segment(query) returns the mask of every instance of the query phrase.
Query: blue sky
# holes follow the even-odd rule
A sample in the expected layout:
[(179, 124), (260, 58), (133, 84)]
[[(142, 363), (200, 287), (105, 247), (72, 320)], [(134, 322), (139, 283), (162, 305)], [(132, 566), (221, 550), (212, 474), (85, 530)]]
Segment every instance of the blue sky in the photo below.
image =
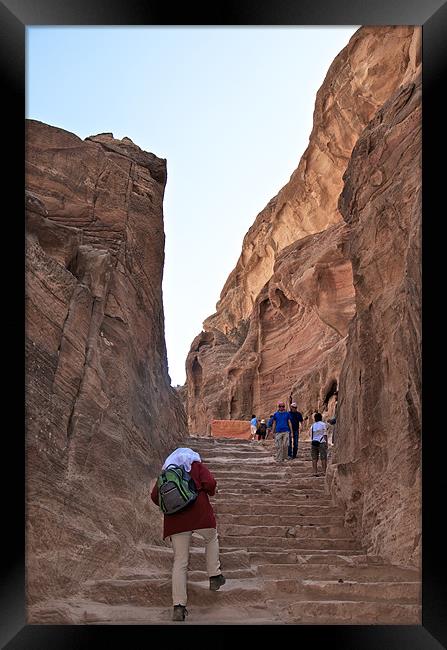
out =
[(141, 148), (167, 160), (168, 177), (164, 205), (166, 242), (163, 293), (169, 372), (173, 385), (185, 383), (185, 361), (192, 340), (201, 330), (204, 319), (213, 313), (225, 280), (237, 262), (245, 233), (271, 198), (288, 182), (309, 142), (316, 94), (333, 60), (359, 26), (295, 27), (27, 27), (26, 116), (68, 130), (82, 138), (102, 132), (112, 132), (116, 138), (130, 137)]

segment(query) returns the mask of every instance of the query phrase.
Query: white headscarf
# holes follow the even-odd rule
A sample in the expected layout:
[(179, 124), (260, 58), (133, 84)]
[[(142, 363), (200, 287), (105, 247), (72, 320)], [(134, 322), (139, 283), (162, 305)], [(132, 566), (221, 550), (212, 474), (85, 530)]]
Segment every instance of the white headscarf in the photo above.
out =
[(187, 472), (190, 472), (191, 464), (195, 461), (201, 462), (201, 458), (198, 453), (189, 448), (178, 448), (167, 457), (161, 469), (166, 469), (167, 465), (173, 464), (183, 466)]

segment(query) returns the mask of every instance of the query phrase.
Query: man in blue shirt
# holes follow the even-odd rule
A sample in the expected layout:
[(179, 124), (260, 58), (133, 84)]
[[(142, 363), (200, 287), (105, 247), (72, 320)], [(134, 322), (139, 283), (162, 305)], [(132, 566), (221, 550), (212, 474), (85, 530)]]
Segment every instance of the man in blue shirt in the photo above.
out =
[(275, 457), (277, 462), (282, 463), (287, 455), (287, 448), (289, 436), (293, 434), (292, 425), (289, 412), (285, 411), (285, 403), (281, 401), (278, 404), (278, 411), (274, 412), (273, 419), (272, 434), (275, 439), (276, 455)]
[(296, 402), (292, 402), (290, 406), (290, 410), (289, 415), (292, 426), (293, 434), (289, 436), (288, 457), (290, 459), (295, 459), (297, 455), (298, 449), (298, 444), (299, 424), (303, 422), (303, 418), (301, 413), (297, 410), (297, 406)]

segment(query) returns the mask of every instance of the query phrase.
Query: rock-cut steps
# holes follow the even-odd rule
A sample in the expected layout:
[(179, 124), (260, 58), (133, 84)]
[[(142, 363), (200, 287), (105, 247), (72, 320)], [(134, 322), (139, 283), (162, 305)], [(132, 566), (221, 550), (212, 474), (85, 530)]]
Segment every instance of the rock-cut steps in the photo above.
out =
[[(334, 506), (326, 489), (324, 477), (313, 477), (308, 444), (302, 442), (297, 459), (279, 465), (274, 461), (272, 445), (232, 439), (191, 438), (190, 446), (199, 452), (218, 482), (218, 493), (211, 499), (217, 516), (222, 569), (228, 580), (218, 593), (207, 592), (207, 622), (222, 623), (238, 611), (232, 623), (379, 624), (421, 624), (421, 582), (418, 570), (389, 564), (379, 557), (369, 555), (344, 526), (343, 511)], [(204, 596), (208, 586), (202, 557), (202, 580), (199, 571), (190, 574), (191, 586), (189, 593), (190, 622), (200, 623)], [(193, 551), (203, 548), (202, 540), (193, 536)]]
[(218, 493), (211, 499), (217, 517), (222, 569), (228, 582), (217, 592), (211, 592), (206, 574), (203, 541), (193, 534), (188, 577), (188, 616), (185, 623), (172, 623), (171, 579), (172, 551), (168, 545), (142, 547), (147, 563), (139, 569), (122, 567), (112, 579), (87, 581), (76, 599), (55, 601), (32, 609), (29, 622), (53, 623), (122, 624), (359, 624), (421, 624), (421, 584), (419, 571), (389, 564), (378, 557), (369, 555), (343, 526), (343, 511), (333, 505), (325, 487), (325, 477), (313, 477), (308, 444), (302, 443), (297, 459), (280, 465), (273, 460), (273, 445), (233, 439), (190, 438), (187, 445), (198, 451), (218, 482)]

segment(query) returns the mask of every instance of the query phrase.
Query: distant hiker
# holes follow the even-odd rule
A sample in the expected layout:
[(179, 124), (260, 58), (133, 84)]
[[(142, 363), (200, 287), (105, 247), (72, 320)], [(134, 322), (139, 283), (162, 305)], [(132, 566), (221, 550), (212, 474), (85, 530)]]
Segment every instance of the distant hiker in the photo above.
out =
[(277, 462), (282, 463), (287, 456), (287, 448), (289, 436), (293, 434), (292, 426), (289, 413), (285, 409), (285, 403), (281, 401), (278, 404), (278, 410), (274, 413), (273, 418), (272, 433), (275, 439), (276, 454), (275, 457)]
[(250, 422), (251, 430), (251, 439), (254, 440), (256, 435), (257, 425), (257, 420), (256, 415), (252, 415), (252, 418)]
[(297, 409), (297, 402), (292, 402), (290, 406), (290, 410), (289, 414), (292, 425), (293, 434), (289, 435), (288, 457), (294, 460), (297, 456), (298, 448), (299, 424), (303, 422), (303, 417), (301, 413)]
[(266, 439), (268, 439), (270, 435), (272, 429), (273, 423), (273, 414), (271, 414), (268, 420), (267, 425), (267, 430)]
[(256, 433), (258, 437), (258, 441), (263, 440), (265, 440), (267, 431), (267, 426), (265, 420), (266, 419), (261, 419), (260, 423), (256, 431)]
[[(172, 572), (173, 621), (184, 621), (187, 614), (186, 606), (187, 602), (187, 574), (189, 558), (189, 549), (192, 532), (199, 534), (205, 541), (205, 549), (206, 563), (210, 590), (216, 591), (226, 582), (221, 570), (219, 555), (219, 548), (215, 514), (209, 500), (208, 495), (213, 496), (216, 490), (216, 481), (200, 457), (198, 453), (189, 448), (178, 448), (166, 458), (162, 470), (167, 469), (169, 465), (182, 466), (190, 475), (198, 491), (197, 498), (183, 509), (177, 512), (164, 515), (163, 537), (171, 542), (174, 553), (174, 558)], [(159, 506), (159, 490), (156, 482), (151, 493), (151, 500)]]
[(327, 462), (327, 427), (326, 423), (322, 421), (322, 417), (321, 413), (317, 412), (314, 415), (315, 422), (311, 427), (311, 454), (313, 470), (313, 475), (318, 477), (317, 468), (318, 458), (320, 457), (322, 466), (323, 474), (326, 474)]

